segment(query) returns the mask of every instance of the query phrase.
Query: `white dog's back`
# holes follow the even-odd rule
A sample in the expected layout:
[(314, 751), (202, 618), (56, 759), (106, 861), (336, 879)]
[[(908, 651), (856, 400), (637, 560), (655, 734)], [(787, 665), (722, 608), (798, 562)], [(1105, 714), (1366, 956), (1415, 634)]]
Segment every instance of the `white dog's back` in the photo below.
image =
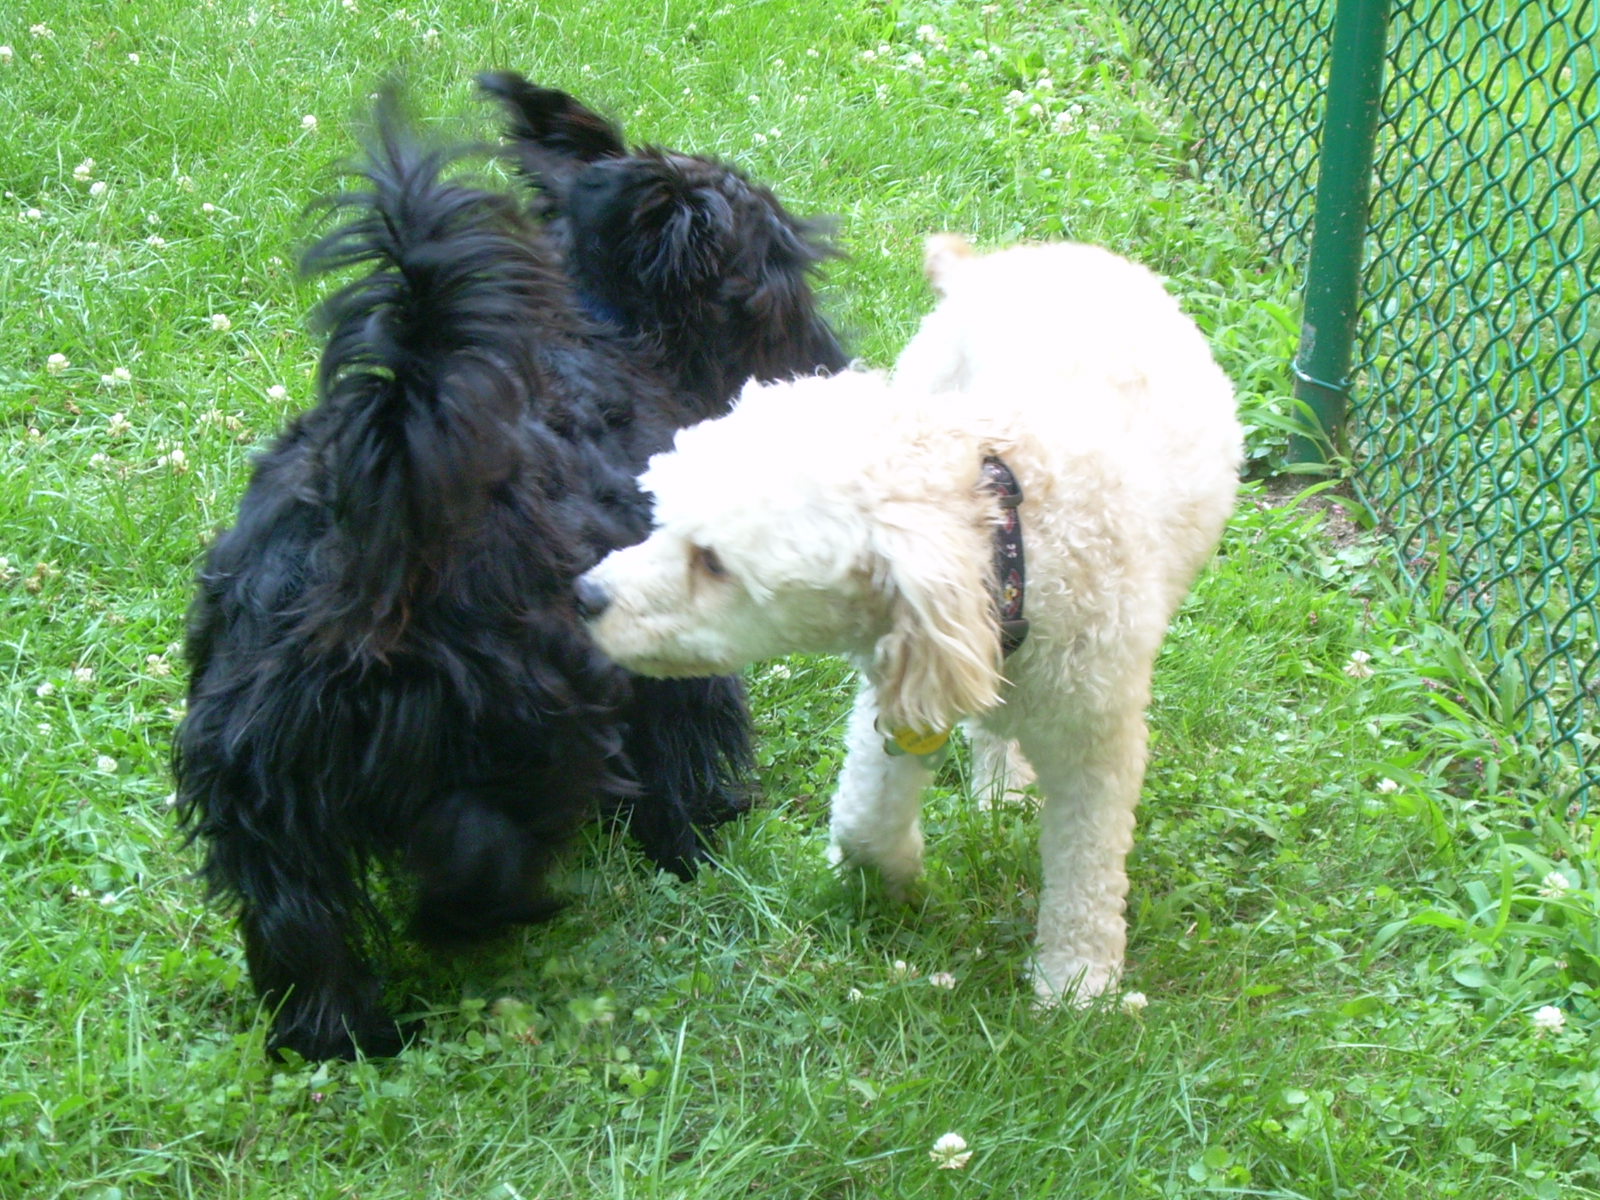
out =
[(1151, 271), (1102, 248), (1070, 242), (1023, 246), (978, 255), (959, 237), (941, 235), (928, 240), (927, 274), (942, 299), (896, 362), (892, 385), (900, 397), (955, 392), (980, 396), (989, 420), (1009, 430), (1053, 479), (1081, 478), (1085, 470), (1143, 494), (1133, 507), (1157, 523), (1151, 534), (1162, 539), (1171, 606), (1175, 607), (1214, 548), (1235, 500), (1242, 450), (1234, 392), (1201, 333)]

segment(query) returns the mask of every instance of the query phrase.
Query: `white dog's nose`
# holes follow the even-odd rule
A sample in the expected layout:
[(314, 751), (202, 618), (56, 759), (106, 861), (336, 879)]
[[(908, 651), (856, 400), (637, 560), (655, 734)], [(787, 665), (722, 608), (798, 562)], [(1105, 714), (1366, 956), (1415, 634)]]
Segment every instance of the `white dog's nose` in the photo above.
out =
[(577, 580), (574, 586), (575, 597), (579, 614), (583, 619), (591, 621), (599, 618), (609, 606), (610, 598), (602, 586), (591, 579), (587, 574)]

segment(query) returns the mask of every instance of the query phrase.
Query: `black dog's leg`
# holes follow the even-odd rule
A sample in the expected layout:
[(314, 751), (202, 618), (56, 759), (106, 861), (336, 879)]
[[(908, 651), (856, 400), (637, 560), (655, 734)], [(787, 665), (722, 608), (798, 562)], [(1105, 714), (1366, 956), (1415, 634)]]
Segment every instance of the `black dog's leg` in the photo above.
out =
[(742, 682), (736, 677), (661, 680), (633, 677), (625, 748), (646, 793), (629, 810), (629, 829), (655, 865), (687, 879), (706, 855), (705, 835), (716, 826), (743, 813), (749, 807), (748, 775), (753, 763), (748, 706)]
[(457, 793), (432, 814), (414, 841), (409, 860), (422, 885), (411, 928), (420, 939), (440, 947), (479, 940), (509, 925), (534, 923), (551, 917), (562, 906), (546, 892), (545, 878), (556, 853), (566, 839), (567, 830), (551, 830), (542, 836), (481, 795)]
[(353, 1059), (357, 1050), (371, 1057), (397, 1054), (406, 1040), (403, 1032), (381, 1006), (380, 983), (369, 962), (360, 952), (354, 894), (337, 887), (330, 890), (326, 880), (289, 880), (273, 865), (273, 883), (254, 892), (241, 906), (240, 922), (250, 974), (265, 1005), (276, 1010), (268, 1050), (291, 1049), (308, 1060)]

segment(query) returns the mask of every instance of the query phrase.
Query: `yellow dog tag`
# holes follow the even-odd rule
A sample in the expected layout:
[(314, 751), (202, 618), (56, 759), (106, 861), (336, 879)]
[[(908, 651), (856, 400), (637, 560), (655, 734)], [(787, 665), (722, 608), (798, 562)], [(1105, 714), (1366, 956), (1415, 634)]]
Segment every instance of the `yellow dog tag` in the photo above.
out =
[(920, 757), (929, 757), (937, 754), (945, 749), (951, 736), (951, 730), (935, 731), (922, 731), (907, 728), (893, 731), (886, 745), (886, 750), (893, 755), (897, 753)]

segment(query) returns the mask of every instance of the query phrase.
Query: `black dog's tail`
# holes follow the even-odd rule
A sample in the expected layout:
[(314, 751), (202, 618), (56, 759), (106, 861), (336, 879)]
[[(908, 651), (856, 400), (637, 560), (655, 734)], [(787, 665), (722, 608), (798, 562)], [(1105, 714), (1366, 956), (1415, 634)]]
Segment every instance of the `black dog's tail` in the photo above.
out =
[(521, 466), (522, 423), (538, 373), (524, 315), (562, 285), (536, 229), (509, 196), (447, 180), (444, 173), (471, 148), (426, 148), (404, 128), (391, 92), (382, 97), (365, 159), (352, 169), (366, 185), (324, 202), (347, 219), (306, 253), (302, 267), (310, 275), (357, 266), (367, 272), (323, 302), (318, 320), (329, 336), (319, 372), (323, 407), (317, 418), (332, 422), (321, 471), (342, 548), (335, 594), (348, 598), (347, 619), (384, 642), (404, 628), (407, 612), (458, 532), (471, 527)]
[(626, 154), (626, 146), (618, 127), (562, 91), (538, 86), (513, 71), (489, 71), (475, 77), (481, 91), (501, 104), (508, 117), (507, 132), (516, 151), (533, 155), (530, 174), (542, 174), (548, 157), (579, 164)]

